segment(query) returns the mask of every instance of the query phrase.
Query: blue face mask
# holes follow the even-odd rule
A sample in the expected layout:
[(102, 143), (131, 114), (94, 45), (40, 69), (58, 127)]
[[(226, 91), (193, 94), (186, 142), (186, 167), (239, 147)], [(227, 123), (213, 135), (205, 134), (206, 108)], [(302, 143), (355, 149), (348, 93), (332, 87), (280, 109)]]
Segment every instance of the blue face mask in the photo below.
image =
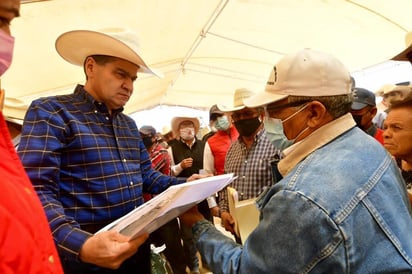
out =
[(308, 127), (303, 130), (293, 139), (289, 140), (284, 133), (283, 123), (291, 119), (295, 116), (300, 112), (305, 109), (307, 105), (304, 106), (290, 116), (283, 120), (269, 117), (267, 112), (264, 121), (264, 127), (268, 138), (271, 143), (278, 149), (282, 150), (292, 145), (298, 137), (306, 131)]
[(226, 131), (230, 126), (229, 120), (228, 120), (227, 116), (223, 115), (225, 116), (219, 117), (218, 117), (216, 122), (215, 123), (215, 127), (217, 130)]
[(269, 140), (273, 145), (275, 147), (281, 150), (285, 149), (293, 144), (294, 140), (288, 140), (284, 133), (283, 127), (281, 119), (272, 118), (266, 116), (263, 121), (266, 134), (266, 135)]

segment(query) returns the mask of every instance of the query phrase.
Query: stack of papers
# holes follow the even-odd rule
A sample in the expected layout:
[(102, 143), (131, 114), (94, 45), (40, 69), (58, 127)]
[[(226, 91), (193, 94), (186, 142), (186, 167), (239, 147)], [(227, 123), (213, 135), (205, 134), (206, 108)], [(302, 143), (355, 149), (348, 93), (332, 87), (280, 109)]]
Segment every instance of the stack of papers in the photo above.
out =
[(151, 233), (171, 220), (175, 218), (200, 202), (219, 191), (232, 182), (236, 177), (232, 174), (227, 174), (203, 178), (190, 182), (172, 186), (152, 199), (138, 207), (126, 215), (120, 218), (101, 229), (96, 233), (109, 230), (114, 230), (126, 236), (134, 238), (144, 233)]

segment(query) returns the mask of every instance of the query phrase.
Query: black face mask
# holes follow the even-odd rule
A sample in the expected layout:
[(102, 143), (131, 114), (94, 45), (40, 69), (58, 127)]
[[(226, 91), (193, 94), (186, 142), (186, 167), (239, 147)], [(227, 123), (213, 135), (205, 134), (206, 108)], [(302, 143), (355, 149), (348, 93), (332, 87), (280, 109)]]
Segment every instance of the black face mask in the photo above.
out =
[(353, 115), (352, 113), (352, 116), (356, 123), (359, 128), (363, 129), (362, 124), (361, 126), (362, 121), (362, 117), (364, 116), (360, 115)]
[(241, 120), (234, 122), (234, 124), (237, 130), (241, 136), (249, 137), (258, 129), (261, 124), (259, 117), (254, 117), (256, 118), (253, 118)]
[(147, 150), (149, 148), (153, 145), (154, 142), (152, 141), (152, 137), (148, 136), (144, 136), (146, 137), (142, 137), (143, 142)]

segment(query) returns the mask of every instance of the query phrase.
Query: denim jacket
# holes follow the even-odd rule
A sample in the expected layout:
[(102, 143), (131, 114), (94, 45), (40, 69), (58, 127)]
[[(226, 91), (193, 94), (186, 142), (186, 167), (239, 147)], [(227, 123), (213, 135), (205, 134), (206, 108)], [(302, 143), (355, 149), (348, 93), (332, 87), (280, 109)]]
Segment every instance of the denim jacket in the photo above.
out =
[(261, 219), (256, 229), (250, 234), (243, 247), (226, 237), (205, 221), (200, 221), (194, 225), (193, 230), (199, 249), (214, 273), (403, 273), (412, 273), (412, 225), (411, 210), (404, 183), (397, 167), (391, 157), (378, 142), (354, 126), (353, 120), (347, 115), (323, 127), (300, 143), (280, 162), (280, 170), (284, 178), (268, 191), (261, 204)]

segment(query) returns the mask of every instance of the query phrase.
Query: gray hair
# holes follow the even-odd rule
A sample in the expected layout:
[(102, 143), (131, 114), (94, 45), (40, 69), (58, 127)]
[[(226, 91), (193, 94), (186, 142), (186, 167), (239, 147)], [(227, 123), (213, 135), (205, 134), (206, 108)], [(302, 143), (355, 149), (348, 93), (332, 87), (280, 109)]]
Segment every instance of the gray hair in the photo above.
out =
[(310, 97), (304, 96), (288, 96), (288, 103), (296, 103), (300, 102), (304, 103), (306, 102), (317, 101), (323, 104), (327, 110), (333, 117), (335, 119), (344, 115), (349, 112), (350, 112), (353, 99), (353, 94), (343, 94), (345, 95), (327, 96)]

